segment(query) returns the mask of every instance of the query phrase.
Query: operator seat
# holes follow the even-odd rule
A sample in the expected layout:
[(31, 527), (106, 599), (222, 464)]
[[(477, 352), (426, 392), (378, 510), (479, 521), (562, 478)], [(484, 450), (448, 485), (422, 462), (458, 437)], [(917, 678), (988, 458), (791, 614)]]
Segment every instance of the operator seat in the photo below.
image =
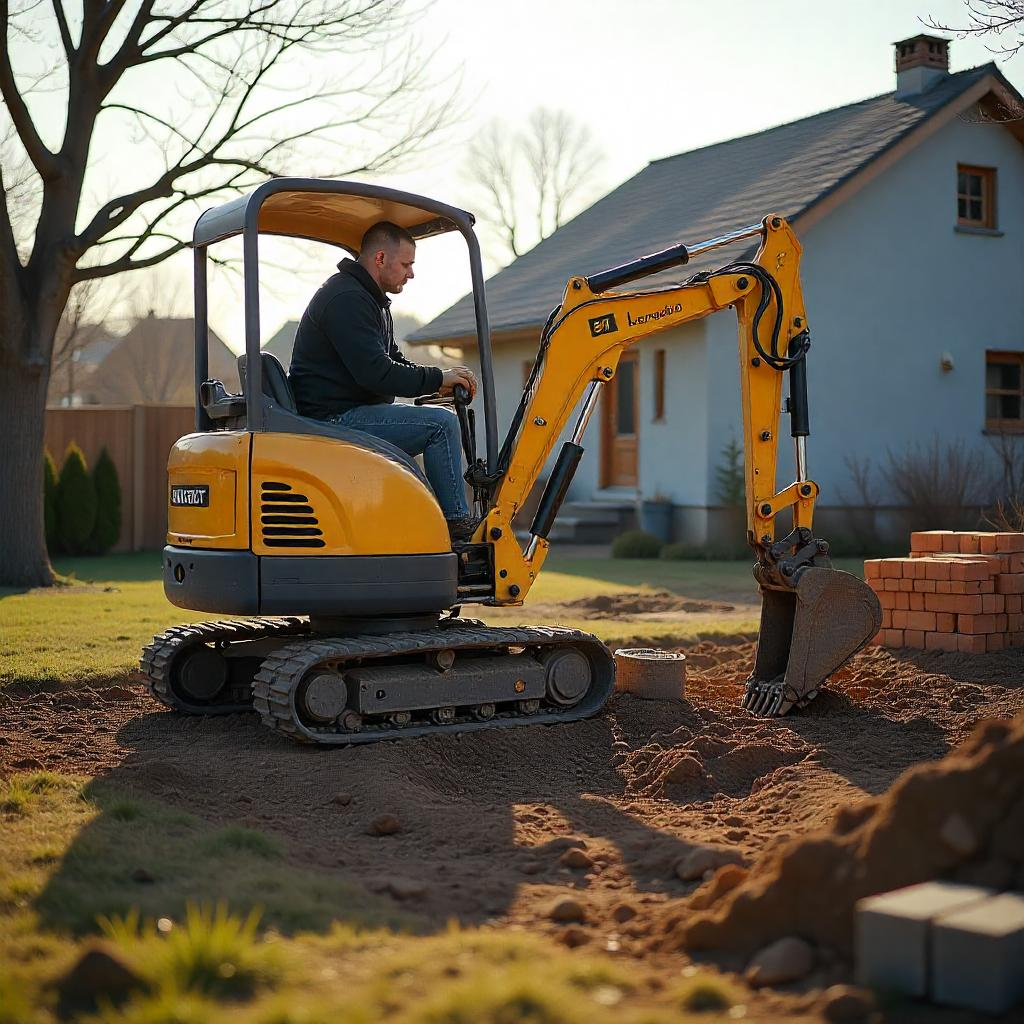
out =
[[(274, 432), (318, 436), (339, 440), (373, 451), (408, 470), (429, 487), (425, 476), (413, 459), (400, 449), (386, 441), (359, 430), (306, 417), (299, 414), (293, 392), (282, 364), (271, 352), (260, 352), (262, 388), (265, 399), (262, 410), (262, 422), (256, 428)], [(237, 360), (241, 394), (228, 395), (220, 381), (205, 381), (201, 391), (202, 405), (212, 420), (221, 420), (228, 429), (246, 429), (246, 354), (242, 353)]]

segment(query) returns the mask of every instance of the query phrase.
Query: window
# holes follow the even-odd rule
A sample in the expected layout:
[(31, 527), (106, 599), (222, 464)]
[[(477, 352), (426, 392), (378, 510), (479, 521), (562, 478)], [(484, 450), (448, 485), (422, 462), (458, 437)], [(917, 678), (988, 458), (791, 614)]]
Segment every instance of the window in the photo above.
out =
[(988, 351), (986, 355), (986, 401), (985, 423), (986, 429), (1000, 431), (1024, 431), (1024, 361), (1024, 352)]
[(654, 421), (664, 420), (665, 415), (665, 378), (666, 352), (663, 348), (654, 351)]
[(957, 202), (957, 222), (959, 226), (992, 229), (996, 229), (996, 170), (992, 168), (958, 165)]

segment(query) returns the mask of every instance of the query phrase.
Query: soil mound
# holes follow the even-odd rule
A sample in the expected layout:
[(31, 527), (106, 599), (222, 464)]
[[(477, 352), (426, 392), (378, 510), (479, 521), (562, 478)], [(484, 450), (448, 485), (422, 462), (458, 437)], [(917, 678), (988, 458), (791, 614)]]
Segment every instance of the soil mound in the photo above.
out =
[(838, 811), (829, 828), (789, 842), (768, 853), (739, 886), (726, 893), (715, 906), (669, 926), (668, 948), (717, 949), (747, 953), (786, 935), (800, 935), (848, 954), (852, 945), (854, 905), (859, 898), (924, 881), (943, 877), (995, 886), (1024, 888), (1024, 714), (1011, 719), (982, 722), (962, 746), (937, 762), (918, 765), (905, 772), (884, 795)]
[(599, 594), (561, 603), (560, 607), (571, 610), (585, 619), (613, 619), (637, 614), (681, 613), (709, 613), (734, 611), (734, 605), (719, 602), (694, 599), (663, 590), (657, 591), (623, 592), (611, 594)]

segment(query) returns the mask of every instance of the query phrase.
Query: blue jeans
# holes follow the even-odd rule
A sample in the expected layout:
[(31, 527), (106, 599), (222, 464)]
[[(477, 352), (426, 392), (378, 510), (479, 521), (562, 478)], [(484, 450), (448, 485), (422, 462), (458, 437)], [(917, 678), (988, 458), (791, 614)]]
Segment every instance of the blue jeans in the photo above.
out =
[(389, 442), (411, 456), (422, 454), (427, 476), (447, 520), (470, 515), (461, 471), (461, 433), (456, 415), (446, 408), (397, 404), (376, 404), (356, 407), (331, 418), (330, 422), (360, 430)]

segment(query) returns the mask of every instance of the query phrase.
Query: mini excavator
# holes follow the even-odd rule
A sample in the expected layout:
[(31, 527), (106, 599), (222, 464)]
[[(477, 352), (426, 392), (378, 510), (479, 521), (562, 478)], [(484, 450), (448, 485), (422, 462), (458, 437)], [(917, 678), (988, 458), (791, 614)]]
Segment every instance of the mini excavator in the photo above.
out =
[[(584, 431), (626, 348), (651, 334), (733, 307), (738, 317), (748, 531), (763, 606), (756, 655), (742, 704), (756, 715), (778, 716), (809, 703), (829, 676), (872, 638), (882, 622), (878, 600), (862, 581), (829, 565), (828, 544), (811, 532), (818, 487), (807, 475), (808, 420), (806, 362), (810, 341), (799, 276), (800, 245), (786, 220), (779, 215), (696, 244), (679, 244), (596, 274), (571, 278), (542, 330), (535, 362), (500, 450), (482, 263), (471, 214), (427, 198), (364, 183), (294, 178), (268, 181), (249, 194), (203, 214), (194, 226), (196, 431), (178, 440), (169, 456), (168, 536), (162, 559), (165, 594), (174, 605), (229, 618), (171, 627), (144, 649), (140, 666), (152, 695), (172, 709), (201, 716), (255, 710), (267, 726), (305, 744), (345, 745), (399, 737), (577, 720), (598, 712), (614, 688), (614, 662), (605, 646), (591, 634), (556, 626), (491, 627), (460, 615), (462, 605), (520, 606), (544, 565), (550, 531), (581, 457)], [(313, 239), (355, 253), (366, 228), (383, 219), (399, 224), (419, 240), (457, 230), (468, 245), (483, 399), (485, 453), (476, 454), (475, 413), (463, 388), (454, 395), (478, 526), (468, 542), (451, 542), (440, 507), (417, 464), (396, 447), (362, 432), (300, 416), (281, 364), (260, 349), (258, 257), (261, 234)], [(208, 378), (207, 249), (239, 234), (242, 238), (246, 353), (239, 358), (240, 394)], [(622, 287), (741, 241), (757, 254), (668, 286), (630, 292)], [(796, 480), (780, 490), (775, 483), (785, 374), (789, 377), (788, 415), (795, 444)], [(516, 538), (516, 516), (571, 421), (524, 542)], [(791, 515), (791, 530), (777, 540), (776, 519)]]

